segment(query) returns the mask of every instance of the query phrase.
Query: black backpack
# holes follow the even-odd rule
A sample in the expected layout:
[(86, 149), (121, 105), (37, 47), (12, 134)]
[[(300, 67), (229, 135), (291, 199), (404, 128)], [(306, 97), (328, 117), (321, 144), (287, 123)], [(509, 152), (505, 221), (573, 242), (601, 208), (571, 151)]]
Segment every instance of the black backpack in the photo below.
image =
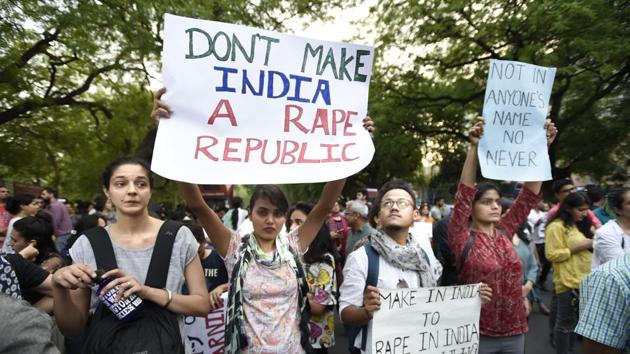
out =
[[(158, 353), (185, 353), (184, 347), (176, 315), (157, 304), (144, 300), (144, 306), (138, 309), (139, 313), (132, 319), (121, 321), (100, 301), (94, 314), (91, 318), (82, 352), (91, 354), (102, 353), (122, 353), (126, 354), (139, 353), (153, 354)], [(146, 278), (145, 285), (157, 288), (165, 288), (174, 241), (181, 224), (171, 221), (166, 221), (159, 230), (152, 254)], [(97, 267), (105, 271), (117, 268), (115, 256), (109, 235), (102, 227), (96, 227), (85, 232), (94, 252)]]
[[(363, 246), (366, 252), (368, 260), (368, 269), (365, 289), (368, 286), (377, 286), (379, 270), (379, 256), (378, 254), (369, 243), (368, 243)], [(367, 324), (361, 327), (345, 325), (345, 333), (348, 340), (348, 344), (350, 353), (360, 353), (360, 350), (354, 347), (355, 340), (359, 333), (362, 333), (361, 350), (365, 350), (367, 342), (367, 329), (368, 325)]]

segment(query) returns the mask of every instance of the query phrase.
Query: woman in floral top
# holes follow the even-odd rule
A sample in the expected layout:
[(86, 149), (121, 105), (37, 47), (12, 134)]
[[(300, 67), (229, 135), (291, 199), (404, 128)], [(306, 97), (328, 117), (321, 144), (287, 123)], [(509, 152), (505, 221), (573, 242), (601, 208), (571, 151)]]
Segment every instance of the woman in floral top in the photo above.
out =
[[(524, 353), (524, 333), (528, 330), (525, 312), (525, 292), (522, 288), (522, 265), (512, 245), (512, 236), (520, 224), (526, 221), (529, 211), (537, 202), (542, 182), (525, 182), (521, 191), (512, 205), (505, 214), (501, 217), (501, 196), (497, 186), (490, 183), (475, 184), (478, 163), (477, 152), (478, 143), (483, 133), (484, 118), (480, 118), (469, 132), (470, 147), (463, 168), (448, 229), (449, 244), (455, 255), (461, 283), (466, 284), (484, 282), (492, 288), (493, 294), (491, 301), (482, 306), (480, 320), (480, 338), (479, 353)], [(547, 134), (547, 143), (551, 144), (557, 132), (555, 126), (547, 120), (545, 127)], [(466, 258), (462, 265), (462, 256), (465, 248), (469, 248)], [(465, 246), (471, 241), (470, 246)]]

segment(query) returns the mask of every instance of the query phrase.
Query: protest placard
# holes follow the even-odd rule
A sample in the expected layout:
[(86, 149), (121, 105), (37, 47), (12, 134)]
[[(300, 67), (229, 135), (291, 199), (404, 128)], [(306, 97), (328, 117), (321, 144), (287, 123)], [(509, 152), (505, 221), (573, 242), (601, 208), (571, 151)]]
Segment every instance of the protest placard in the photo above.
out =
[(489, 70), (483, 109), (483, 115), (485, 119), (484, 134), (479, 144), (478, 153), (482, 175), (489, 179), (520, 181), (542, 181), (551, 179), (551, 168), (547, 149), (544, 125), (548, 111), (548, 106), (556, 69), (512, 61), (491, 60)]
[(373, 59), (373, 47), (323, 41), (231, 24), (187, 18), (166, 14), (164, 29), (163, 78), (167, 91), (163, 99), (174, 110), (171, 119), (161, 119), (155, 144), (152, 171), (170, 179), (202, 184), (304, 183), (326, 181), (343, 178), (358, 172), (371, 161), (375, 149), (368, 132), (361, 125), (367, 111), (367, 99)]
[(411, 353), (436, 354), (474, 354), (478, 353), (479, 333), (479, 320), (481, 305), (481, 301), (479, 293), (479, 283), (459, 286), (409, 289), (380, 289), (381, 305), (380, 310), (375, 312), (372, 322), (372, 328), (371, 353), (378, 354)]
[(192, 354), (212, 354), (223, 353), (224, 349), (225, 319), (225, 309), (222, 307), (211, 311), (206, 317), (184, 316), (184, 335), (187, 339), (187, 343), (191, 346)]

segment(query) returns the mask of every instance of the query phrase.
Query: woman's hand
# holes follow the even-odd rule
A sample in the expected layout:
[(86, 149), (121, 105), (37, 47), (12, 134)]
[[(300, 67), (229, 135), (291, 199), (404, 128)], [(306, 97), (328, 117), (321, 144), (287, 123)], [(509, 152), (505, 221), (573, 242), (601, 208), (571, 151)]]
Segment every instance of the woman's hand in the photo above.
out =
[(128, 298), (130, 296), (135, 293), (140, 297), (144, 299), (147, 292), (148, 287), (144, 285), (139, 283), (134, 277), (126, 275), (124, 272), (119, 269), (114, 269), (103, 274), (102, 278), (106, 278), (113, 277), (114, 279), (107, 284), (102, 290), (99, 295), (107, 293), (110, 290), (120, 284), (120, 288), (116, 300), (117, 301)]
[(228, 290), (229, 282), (218, 286), (209, 293), (209, 298), (211, 309), (211, 311), (213, 311), (224, 306), (224, 302), (222, 298), (221, 297), (222, 294)]
[(66, 289), (73, 290), (81, 288), (85, 289), (90, 288), (96, 275), (95, 271), (85, 264), (77, 263), (62, 268), (58, 270), (53, 274), (52, 281), (53, 286), (61, 287)]
[(547, 119), (544, 125), (544, 129), (546, 130), (547, 144), (548, 147), (552, 144), (555, 139), (557, 135), (558, 129), (556, 128), (554, 123), (549, 119)]
[(372, 119), (369, 115), (365, 115), (367, 116), (363, 119), (363, 127), (371, 134), (375, 131), (374, 124), (374, 123)]
[(523, 301), (524, 301), (525, 313), (526, 317), (528, 317), (531, 312), (532, 308), (532, 306), (528, 298), (524, 298)]
[(162, 118), (170, 118), (172, 111), (168, 105), (161, 100), (162, 95), (166, 92), (166, 88), (163, 87), (157, 91), (154, 98), (153, 103), (153, 110), (152, 108), (151, 118), (157, 122)]
[(478, 117), (476, 123), (469, 129), (468, 136), (469, 141), (471, 145), (476, 146), (478, 145), (481, 138), (483, 136), (485, 119), (482, 116)]
[(488, 285), (484, 283), (480, 283), (480, 291), (479, 289), (482, 305), (484, 305), (490, 302), (492, 298), (492, 289)]
[(34, 244), (30, 243), (27, 246), (22, 249), (19, 253), (24, 259), (31, 261), (35, 260), (39, 254), (39, 252), (37, 248), (32, 245)]
[(531, 281), (527, 281), (522, 287), (522, 295), (523, 297), (527, 297), (530, 292), (531, 291), (533, 287), (533, 283)]

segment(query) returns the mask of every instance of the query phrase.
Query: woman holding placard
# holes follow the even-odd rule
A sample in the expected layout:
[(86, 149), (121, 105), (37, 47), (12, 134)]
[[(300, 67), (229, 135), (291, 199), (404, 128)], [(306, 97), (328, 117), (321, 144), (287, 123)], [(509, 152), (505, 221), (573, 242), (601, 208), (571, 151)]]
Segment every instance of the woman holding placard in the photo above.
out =
[[(480, 340), (479, 353), (524, 353), (524, 333), (528, 331), (525, 305), (527, 290), (522, 284), (522, 265), (512, 245), (512, 237), (519, 225), (526, 221), (529, 211), (537, 202), (541, 187), (541, 182), (525, 182), (520, 193), (506, 213), (501, 217), (501, 195), (498, 187), (491, 183), (475, 184), (478, 163), (477, 148), (484, 130), (484, 119), (480, 117), (469, 131), (470, 146), (462, 171), (448, 228), (449, 243), (456, 257), (461, 284), (486, 283), (492, 288), (493, 296), (490, 302), (482, 306), (480, 320)], [(548, 121), (544, 124), (547, 131), (547, 143), (551, 145), (558, 131), (552, 122)]]
[[(230, 286), (228, 297), (226, 327), (226, 353), (257, 352), (297, 353), (314, 352), (309, 341), (310, 331), (308, 326), (309, 314), (308, 289), (302, 263), (302, 256), (308, 249), (326, 219), (328, 212), (333, 206), (345, 183), (346, 178), (326, 183), (319, 200), (300, 227), (286, 234), (280, 233), (286, 222), (288, 207), (287, 199), (277, 186), (269, 185), (257, 185), (251, 197), (249, 207), (254, 232), (246, 235), (240, 235), (226, 227), (218, 216), (204, 201), (197, 185), (178, 182), (179, 191), (210, 237), (218, 252), (224, 257), (230, 278)], [(166, 89), (162, 89), (156, 93), (152, 115), (153, 119), (170, 116), (171, 109), (159, 99)], [(371, 120), (364, 120), (365, 129), (371, 130)]]

